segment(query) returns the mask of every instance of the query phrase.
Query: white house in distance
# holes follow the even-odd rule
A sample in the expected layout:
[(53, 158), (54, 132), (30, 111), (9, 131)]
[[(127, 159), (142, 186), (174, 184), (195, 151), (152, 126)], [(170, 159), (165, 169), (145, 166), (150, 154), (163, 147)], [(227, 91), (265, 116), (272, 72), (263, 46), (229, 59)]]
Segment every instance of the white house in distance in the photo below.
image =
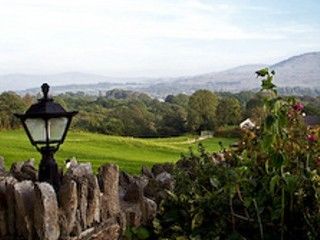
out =
[(240, 123), (240, 125), (239, 125), (241, 129), (252, 129), (256, 126), (254, 122), (252, 122), (250, 118), (247, 118), (247, 119)]

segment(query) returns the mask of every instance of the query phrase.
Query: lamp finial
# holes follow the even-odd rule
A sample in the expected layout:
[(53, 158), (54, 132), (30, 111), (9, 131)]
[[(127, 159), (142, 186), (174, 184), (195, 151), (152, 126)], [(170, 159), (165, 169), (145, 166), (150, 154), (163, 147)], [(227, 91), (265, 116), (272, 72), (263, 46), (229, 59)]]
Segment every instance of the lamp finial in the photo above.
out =
[(41, 88), (43, 93), (44, 99), (48, 99), (48, 94), (50, 87), (47, 83), (43, 83), (45, 84), (42, 84)]

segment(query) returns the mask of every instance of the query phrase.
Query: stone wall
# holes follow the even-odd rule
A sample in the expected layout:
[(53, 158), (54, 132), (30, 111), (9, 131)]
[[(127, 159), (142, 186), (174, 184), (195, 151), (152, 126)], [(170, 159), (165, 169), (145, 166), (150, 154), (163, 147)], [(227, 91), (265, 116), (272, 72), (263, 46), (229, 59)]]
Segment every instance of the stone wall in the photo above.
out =
[(13, 164), (9, 172), (4, 170), (3, 159), (0, 158), (0, 239), (22, 239), (31, 240), (35, 239), (48, 240), (86, 239), (97, 240), (103, 239), (110, 240), (119, 239), (127, 226), (138, 226), (142, 224), (150, 224), (155, 216), (159, 199), (160, 189), (172, 187), (171, 175), (165, 171), (161, 171), (156, 174), (156, 168), (153, 172), (145, 167), (142, 171), (143, 175), (138, 177), (129, 175), (119, 171), (118, 166), (110, 164), (102, 165), (99, 169), (97, 175), (93, 174), (91, 164), (79, 164), (73, 161), (61, 179), (62, 184), (57, 194), (49, 183), (37, 182), (37, 172), (32, 161)]

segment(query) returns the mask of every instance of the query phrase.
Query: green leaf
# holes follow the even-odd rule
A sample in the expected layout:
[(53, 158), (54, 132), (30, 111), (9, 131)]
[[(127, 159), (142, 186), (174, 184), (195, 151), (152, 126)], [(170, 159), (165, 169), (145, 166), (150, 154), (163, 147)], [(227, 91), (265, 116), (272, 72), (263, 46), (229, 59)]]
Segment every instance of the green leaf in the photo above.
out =
[(251, 206), (252, 202), (252, 198), (248, 197), (244, 199), (244, 205), (247, 209), (248, 208)]
[(289, 193), (293, 193), (295, 190), (297, 186), (298, 180), (297, 176), (292, 175), (288, 173), (286, 175), (285, 173), (284, 179), (286, 183), (286, 189)]
[(219, 188), (220, 184), (219, 180), (215, 177), (211, 177), (210, 180), (210, 184), (215, 188)]
[(285, 161), (285, 155), (281, 152), (277, 152), (273, 154), (272, 157), (273, 166), (277, 168), (280, 168), (283, 164)]
[(181, 228), (182, 227), (177, 224), (174, 225), (169, 228), (175, 232), (181, 232), (184, 230)]
[(266, 68), (256, 71), (257, 76), (259, 77), (263, 77), (267, 75), (269, 71), (269, 69), (267, 68)]
[(274, 141), (274, 135), (270, 133), (268, 134), (267, 134), (263, 137), (262, 146), (265, 150), (269, 150), (271, 147)]
[(279, 183), (280, 177), (279, 175), (276, 175), (272, 177), (270, 183), (270, 191), (273, 196), (274, 194), (276, 185)]
[(274, 88), (276, 86), (268, 79), (264, 80), (262, 80), (262, 88), (265, 90), (270, 90)]
[(192, 219), (191, 227), (192, 229), (193, 230), (198, 227), (201, 226), (201, 225), (203, 221), (203, 214), (201, 213), (196, 213)]
[(189, 239), (185, 236), (179, 236), (175, 238), (177, 239), (175, 240), (187, 240)]
[(137, 228), (136, 234), (139, 239), (144, 240), (149, 238), (150, 237), (150, 233), (149, 232), (146, 228), (142, 227), (138, 227), (140, 228)]
[(170, 223), (176, 222), (177, 218), (178, 220), (179, 214), (179, 209), (171, 209), (171, 210), (164, 213), (163, 218), (163, 222)]
[(136, 227), (132, 227), (131, 230), (132, 233), (136, 235), (137, 231), (137, 228)]
[(162, 229), (161, 224), (159, 220), (160, 219), (155, 218), (152, 222), (153, 227), (156, 233), (157, 231), (157, 233), (160, 232)]
[(242, 240), (246, 239), (242, 237), (239, 233), (235, 232), (232, 232), (234, 233), (230, 233), (232, 234), (228, 236), (228, 240), (241, 240), (242, 238)]
[(124, 233), (125, 239), (128, 240), (132, 240), (133, 236), (133, 234), (130, 227), (127, 227)]
[(277, 115), (279, 116), (278, 120), (279, 126), (286, 126), (286, 125), (288, 121), (287, 114), (282, 114), (284, 113)]
[(265, 120), (265, 125), (267, 129), (270, 129), (276, 121), (276, 117), (272, 115), (268, 115)]

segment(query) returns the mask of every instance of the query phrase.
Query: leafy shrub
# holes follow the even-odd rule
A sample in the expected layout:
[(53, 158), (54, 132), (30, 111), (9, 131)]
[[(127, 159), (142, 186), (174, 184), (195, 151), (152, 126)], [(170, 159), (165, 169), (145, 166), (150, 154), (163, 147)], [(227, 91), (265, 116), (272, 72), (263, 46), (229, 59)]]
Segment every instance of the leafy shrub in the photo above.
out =
[(320, 239), (320, 155), (319, 132), (308, 128), (304, 123), (302, 113), (304, 106), (291, 98), (279, 98), (273, 81), (274, 72), (270, 73), (268, 69), (262, 69), (256, 73), (262, 80), (262, 92), (264, 92), (264, 108), (266, 116), (260, 127), (246, 133), (241, 140), (237, 150), (223, 150), (223, 154), (212, 155), (208, 153), (200, 146), (200, 157), (191, 153), (178, 162), (174, 173), (176, 182), (174, 191), (169, 193), (169, 197), (162, 202), (158, 215), (154, 222), (154, 229), (159, 239), (304, 239)]
[(216, 129), (214, 135), (218, 137), (231, 138), (241, 138), (242, 136), (242, 132), (239, 126), (223, 126), (225, 127), (220, 127)]
[(145, 228), (141, 226), (139, 227), (127, 227), (126, 231), (124, 233), (124, 237), (123, 235), (124, 240), (143, 240), (148, 239), (150, 238), (150, 234), (148, 230)]

